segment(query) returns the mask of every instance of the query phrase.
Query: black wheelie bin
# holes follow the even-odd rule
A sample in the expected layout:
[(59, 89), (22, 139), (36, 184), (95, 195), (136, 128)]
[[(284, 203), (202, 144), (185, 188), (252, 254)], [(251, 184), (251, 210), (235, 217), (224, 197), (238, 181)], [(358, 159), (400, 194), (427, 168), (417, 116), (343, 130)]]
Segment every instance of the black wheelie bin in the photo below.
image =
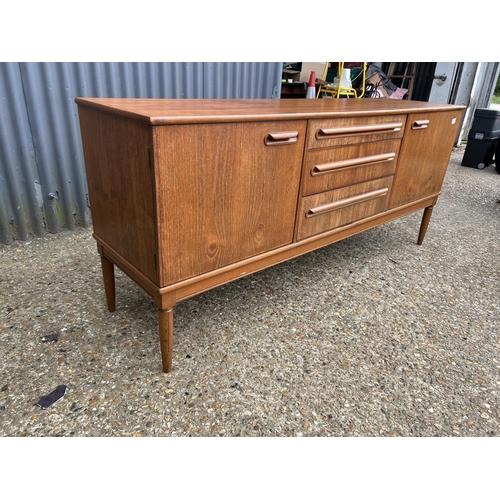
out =
[(464, 166), (482, 169), (486, 166), (493, 164), (493, 160), (496, 145), (500, 136), (500, 110), (487, 108), (480, 108), (475, 111), (473, 124), (468, 136), (467, 144), (461, 165)]

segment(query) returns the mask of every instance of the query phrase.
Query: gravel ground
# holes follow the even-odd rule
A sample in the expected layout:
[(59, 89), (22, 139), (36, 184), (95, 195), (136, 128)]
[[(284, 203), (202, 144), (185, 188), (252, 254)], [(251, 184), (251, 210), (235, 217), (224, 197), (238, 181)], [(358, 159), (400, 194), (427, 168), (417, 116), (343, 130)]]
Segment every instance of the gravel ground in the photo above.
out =
[[(441, 195), (422, 246), (415, 245), (422, 212), (414, 214), (190, 299), (176, 306), (173, 372), (161, 373), (156, 309), (151, 299), (127, 277), (117, 270), (117, 311), (107, 312), (96, 245), (89, 228), (0, 247), (0, 436), (333, 436), (498, 436), (500, 432), (500, 355), (499, 332), (500, 306), (500, 176), (493, 165), (481, 170), (459, 166), (464, 152), (463, 146), (453, 153)], [(68, 386), (63, 398), (45, 410), (35, 403), (60, 385)]]

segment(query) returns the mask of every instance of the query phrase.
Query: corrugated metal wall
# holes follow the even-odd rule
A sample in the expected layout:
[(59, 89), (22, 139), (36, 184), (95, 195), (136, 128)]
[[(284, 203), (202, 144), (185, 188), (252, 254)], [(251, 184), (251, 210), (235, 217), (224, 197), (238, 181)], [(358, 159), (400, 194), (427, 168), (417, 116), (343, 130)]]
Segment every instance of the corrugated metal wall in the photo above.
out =
[(91, 217), (87, 199), (87, 188), (75, 97), (232, 98), (280, 98), (282, 63), (211, 63), (28, 63), (0, 63), (0, 243), (6, 244), (13, 241), (91, 224)]

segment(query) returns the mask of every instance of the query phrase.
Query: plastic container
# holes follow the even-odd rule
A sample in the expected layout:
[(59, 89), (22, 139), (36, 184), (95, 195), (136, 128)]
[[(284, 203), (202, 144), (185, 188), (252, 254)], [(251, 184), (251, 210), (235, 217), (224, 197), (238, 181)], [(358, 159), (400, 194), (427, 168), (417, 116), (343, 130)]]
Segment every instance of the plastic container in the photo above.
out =
[(493, 163), (497, 141), (500, 136), (500, 110), (485, 108), (478, 108), (474, 114), (474, 120), (470, 131), (468, 135), (467, 145), (461, 165), (481, 169)]
[(486, 140), (474, 139), (469, 137), (461, 165), (464, 166), (482, 169), (487, 166), (493, 163), (493, 157), (495, 153), (495, 149), (498, 139), (484, 139)]
[(497, 140), (497, 143), (495, 151), (495, 160), (496, 170), (500, 175), (500, 140)]
[(488, 140), (500, 138), (500, 110), (485, 108), (480, 108), (475, 111), (473, 124), (469, 133), (468, 137), (478, 140)]

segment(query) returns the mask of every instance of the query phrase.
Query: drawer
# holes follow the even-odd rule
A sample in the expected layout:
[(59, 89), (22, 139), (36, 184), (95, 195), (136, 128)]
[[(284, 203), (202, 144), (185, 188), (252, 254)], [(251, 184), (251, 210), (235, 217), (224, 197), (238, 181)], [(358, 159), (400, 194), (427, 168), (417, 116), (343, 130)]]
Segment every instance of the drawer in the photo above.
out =
[(401, 140), (397, 140), (383, 141), (336, 148), (332, 148), (309, 151), (305, 153), (302, 177), (302, 196), (314, 194), (394, 174), (397, 162)]
[(388, 200), (393, 178), (393, 175), (373, 180), (311, 196), (303, 197), (300, 202), (298, 214), (297, 241), (338, 227), (343, 226), (387, 210)]
[(397, 139), (403, 136), (406, 119), (406, 115), (385, 115), (381, 116), (361, 117), (348, 117), (332, 119), (318, 119), (309, 121), (306, 142), (306, 149), (324, 148), (344, 145), (364, 143), (389, 139)]

